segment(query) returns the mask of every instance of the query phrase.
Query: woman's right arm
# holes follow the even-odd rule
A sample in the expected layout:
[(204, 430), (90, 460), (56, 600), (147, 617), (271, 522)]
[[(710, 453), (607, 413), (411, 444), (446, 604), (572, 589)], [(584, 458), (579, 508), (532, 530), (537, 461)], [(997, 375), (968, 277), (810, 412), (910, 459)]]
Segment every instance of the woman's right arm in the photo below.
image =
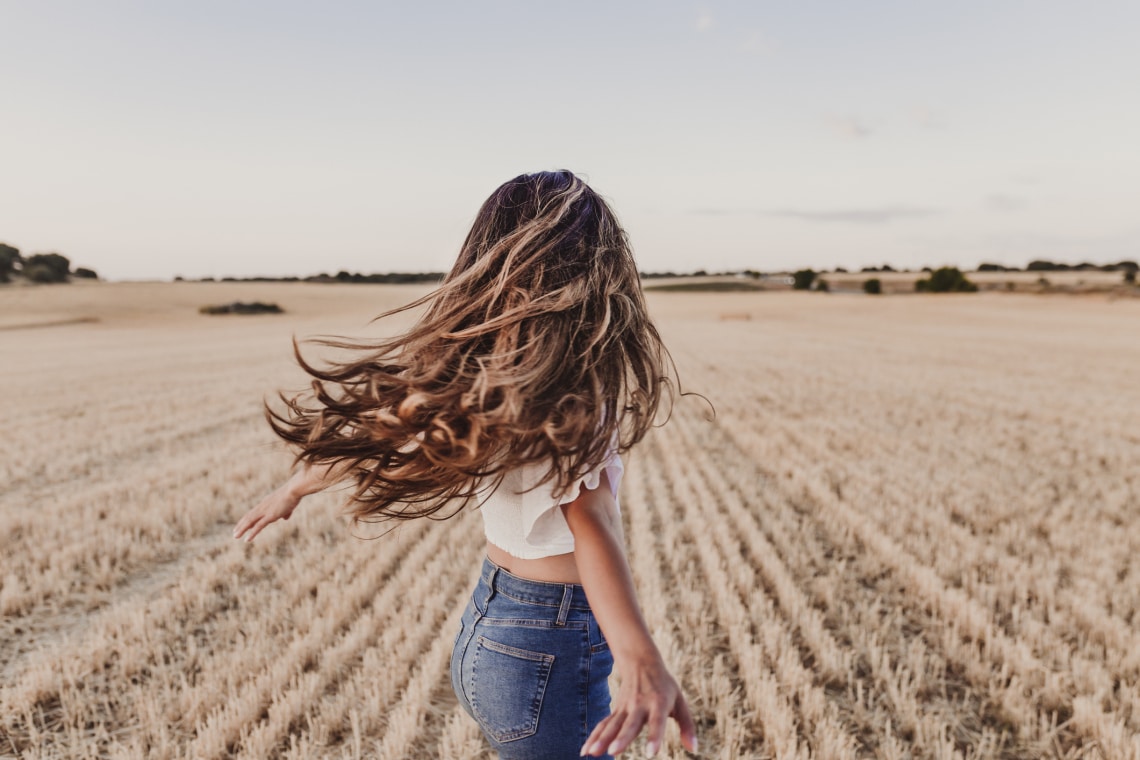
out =
[(242, 517), (234, 528), (232, 537), (250, 542), (268, 525), (278, 520), (287, 520), (305, 496), (318, 492), (344, 480), (347, 474), (347, 468), (343, 465), (313, 465), (306, 463), (303, 467), (293, 474), (287, 482), (267, 496), (261, 502)]
[(648, 733), (646, 749), (649, 756), (655, 755), (663, 743), (667, 718), (672, 716), (679, 725), (683, 746), (693, 753), (697, 750), (696, 728), (686, 701), (653, 641), (638, 602), (625, 550), (620, 518), (607, 475), (603, 473), (597, 490), (582, 489), (577, 500), (561, 507), (575, 541), (574, 557), (589, 604), (610, 647), (620, 682), (618, 693), (611, 703), (612, 713), (595, 726), (581, 750), (581, 755), (618, 754), (624, 752), (644, 727)]

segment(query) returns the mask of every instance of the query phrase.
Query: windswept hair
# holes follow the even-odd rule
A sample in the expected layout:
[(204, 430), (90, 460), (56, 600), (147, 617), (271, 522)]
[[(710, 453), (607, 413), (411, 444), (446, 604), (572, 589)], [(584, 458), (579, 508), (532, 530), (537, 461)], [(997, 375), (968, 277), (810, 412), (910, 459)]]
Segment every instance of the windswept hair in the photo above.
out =
[(296, 449), (298, 462), (335, 465), (357, 482), (350, 503), (354, 521), (432, 516), (453, 502), (453, 516), (489, 485), (496, 488), (505, 472), (524, 465), (548, 464), (542, 484), (554, 480), (556, 495), (603, 462), (612, 441), (623, 454), (644, 436), (654, 423), (664, 392), (673, 401), (672, 361), (648, 315), (628, 238), (609, 206), (585, 182), (567, 170), (520, 175), (499, 187), (482, 205), (453, 268), (438, 289), (377, 319), (426, 304), (424, 314), (404, 334), (374, 343), (325, 338), (318, 343), (359, 352), (354, 359), (319, 368), (306, 361), (294, 341), (296, 360), (312, 377), (311, 392), (291, 397), (279, 393), (287, 408), (279, 412), (265, 405), (272, 430)]

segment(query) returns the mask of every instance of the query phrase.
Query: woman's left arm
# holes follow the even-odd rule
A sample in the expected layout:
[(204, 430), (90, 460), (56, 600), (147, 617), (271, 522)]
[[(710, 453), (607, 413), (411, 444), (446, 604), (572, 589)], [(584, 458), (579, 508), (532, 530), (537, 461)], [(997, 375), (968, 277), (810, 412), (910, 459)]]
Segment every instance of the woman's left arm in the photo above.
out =
[(667, 717), (673, 717), (679, 725), (684, 746), (695, 753), (697, 746), (695, 726), (677, 682), (668, 671), (640, 610), (624, 546), (620, 516), (605, 473), (598, 488), (591, 490), (582, 489), (579, 498), (561, 507), (575, 539), (575, 560), (587, 598), (613, 654), (620, 685), (610, 714), (596, 725), (582, 749), (582, 755), (618, 754), (629, 746), (644, 727), (648, 724), (648, 753), (653, 756), (662, 744)]

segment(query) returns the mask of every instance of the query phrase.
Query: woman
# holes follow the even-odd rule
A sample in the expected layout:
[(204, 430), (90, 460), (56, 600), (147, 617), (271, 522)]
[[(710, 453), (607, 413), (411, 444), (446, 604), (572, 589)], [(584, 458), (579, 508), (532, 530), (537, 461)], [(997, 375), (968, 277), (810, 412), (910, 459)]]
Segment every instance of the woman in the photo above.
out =
[[(302, 469), (238, 521), (233, 536), (251, 541), (268, 524), (290, 516), (304, 496), (351, 478), (357, 484), (350, 500), (354, 520), (411, 519), (479, 507), (487, 539), (487, 555), (452, 649), (451, 676), (458, 699), (502, 758), (550, 758), (620, 754), (645, 727), (649, 756), (660, 748), (668, 716), (677, 720), (685, 747), (696, 752), (695, 727), (680, 689), (662, 661), (638, 605), (625, 552), (617, 493), (623, 469), (621, 458), (653, 425), (663, 390), (673, 387), (665, 368), (669, 356), (648, 316), (627, 238), (609, 207), (588, 185), (568, 171), (522, 174), (499, 187), (482, 206), (453, 268), (439, 289), (387, 315), (426, 304), (424, 315), (405, 333), (374, 345), (332, 340), (327, 344), (361, 351), (359, 358), (318, 370), (297, 354), (298, 362), (314, 378), (312, 394), (285, 399), (285, 411), (266, 410), (270, 425), (295, 448)], [(615, 667), (621, 684), (611, 704), (607, 679)]]

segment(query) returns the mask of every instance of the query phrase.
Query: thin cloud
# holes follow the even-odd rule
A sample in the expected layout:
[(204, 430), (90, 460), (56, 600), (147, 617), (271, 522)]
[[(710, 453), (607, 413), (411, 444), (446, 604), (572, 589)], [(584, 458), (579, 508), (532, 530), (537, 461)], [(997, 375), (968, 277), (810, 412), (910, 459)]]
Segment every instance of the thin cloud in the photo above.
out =
[(780, 47), (778, 40), (760, 31), (752, 31), (746, 35), (741, 45), (741, 50), (746, 53), (756, 55), (764, 56), (773, 54), (779, 51)]
[(812, 222), (831, 223), (884, 224), (899, 220), (923, 218), (939, 214), (939, 210), (931, 208), (900, 205), (891, 206), (827, 210), (782, 209), (764, 212), (768, 216), (791, 218)]
[(1006, 213), (1019, 210), (1025, 206), (1024, 199), (1014, 196), (1002, 193), (994, 193), (986, 197), (984, 201), (985, 206), (988, 210), (997, 212)]
[(838, 136), (850, 139), (864, 139), (868, 137), (872, 134), (873, 130), (857, 117), (851, 116), (830, 116), (826, 118), (825, 122), (829, 129)]
[(911, 115), (914, 122), (919, 128), (934, 130), (946, 128), (946, 120), (943, 115), (925, 106), (919, 106), (911, 109)]
[(694, 27), (698, 32), (703, 32), (712, 29), (715, 25), (715, 20), (711, 13), (706, 10), (701, 10), (695, 22)]
[(900, 220), (930, 217), (941, 213), (941, 209), (902, 205), (891, 205), (879, 207), (855, 208), (824, 210), (787, 208), (781, 209), (745, 209), (726, 207), (704, 207), (693, 209), (690, 214), (706, 216), (727, 216), (750, 215), (797, 219), (810, 222), (825, 223), (882, 224)]

